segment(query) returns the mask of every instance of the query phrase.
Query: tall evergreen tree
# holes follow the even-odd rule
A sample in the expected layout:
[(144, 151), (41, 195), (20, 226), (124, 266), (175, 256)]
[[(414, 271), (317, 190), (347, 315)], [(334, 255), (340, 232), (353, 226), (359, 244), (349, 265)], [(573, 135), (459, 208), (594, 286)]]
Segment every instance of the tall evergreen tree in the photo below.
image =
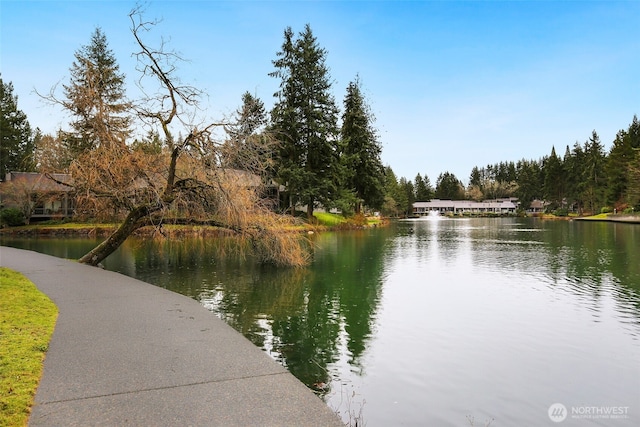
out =
[(235, 122), (225, 127), (228, 137), (221, 153), (221, 163), (223, 167), (245, 170), (252, 172), (267, 171), (269, 167), (264, 168), (271, 160), (272, 154), (266, 141), (269, 137), (264, 131), (268, 121), (264, 103), (258, 98), (253, 96), (249, 92), (245, 92), (242, 97), (242, 105), (236, 112)]
[(496, 174), (495, 179), (498, 182), (508, 182), (509, 180), (507, 163), (503, 162), (501, 162), (495, 165)]
[(640, 122), (635, 114), (632, 121), (632, 122), (629, 126), (628, 133), (631, 141), (630, 144), (634, 150), (640, 149)]
[(423, 181), (425, 186), (427, 190), (427, 192), (426, 196), (427, 196), (426, 200), (430, 200), (435, 197), (434, 196), (435, 191), (433, 186), (427, 174), (425, 173), (423, 177)]
[(424, 179), (419, 173), (415, 178), (415, 195), (417, 201), (428, 201), (433, 198), (433, 189), (431, 186), (429, 178), (425, 173)]
[(469, 181), (469, 185), (471, 186), (475, 186), (479, 188), (481, 188), (483, 183), (483, 181), (481, 173), (478, 167), (474, 166), (471, 172)]
[(585, 178), (585, 154), (582, 146), (576, 141), (571, 151), (571, 155), (565, 165), (565, 170), (567, 175), (566, 179), (567, 183), (567, 197), (576, 208), (579, 214), (582, 214), (585, 206), (584, 198)]
[(73, 131), (67, 134), (65, 138), (71, 152), (76, 155), (104, 144), (124, 144), (130, 133), (131, 118), (128, 114), (130, 106), (125, 97), (125, 76), (119, 72), (119, 67), (113, 53), (109, 48), (106, 36), (100, 28), (96, 28), (89, 44), (80, 48), (75, 54), (75, 60), (70, 69), (71, 78), (68, 84), (63, 86), (66, 99), (60, 103), (76, 117), (71, 123)]
[(542, 198), (542, 194), (541, 189), (542, 187), (540, 167), (540, 163), (535, 161), (530, 161), (522, 159), (524, 160), (519, 161), (516, 167), (517, 173), (517, 181), (518, 187), (516, 191), (516, 195), (519, 201), (521, 209), (525, 210), (529, 209), (533, 200)]
[(511, 161), (507, 163), (507, 169), (506, 182), (513, 182), (517, 180), (517, 175), (515, 162)]
[(400, 201), (401, 199), (401, 203), (399, 206), (401, 214), (406, 217), (411, 215), (413, 211), (413, 204), (416, 200), (415, 193), (415, 188), (412, 182), (403, 177), (401, 177), (398, 182), (399, 189), (401, 194)]
[(620, 130), (617, 134), (606, 160), (607, 190), (607, 203), (616, 206), (622, 205), (623, 206), (629, 203), (629, 187), (636, 185), (631, 176), (631, 169), (636, 153), (640, 147), (640, 121), (639, 123), (636, 115), (633, 120), (628, 129), (629, 130)]
[(562, 159), (563, 181), (563, 196), (568, 209), (574, 209), (577, 205), (576, 201), (577, 187), (581, 183), (578, 179), (578, 174), (574, 173), (575, 169), (579, 169), (579, 165), (576, 164), (573, 154), (568, 144), (565, 149), (565, 153)]
[(0, 76), (0, 180), (4, 180), (6, 173), (13, 171), (28, 171), (33, 170), (34, 148), (34, 144), (33, 137), (30, 125), (24, 112), (18, 109), (18, 97), (13, 94), (13, 83), (5, 83)]
[(382, 209), (382, 213), (387, 216), (398, 216), (404, 209), (404, 207), (408, 204), (408, 200), (406, 194), (400, 186), (396, 175), (390, 166), (385, 166), (385, 200)]
[(640, 150), (636, 150), (634, 156), (631, 160), (631, 164), (629, 170), (629, 185), (627, 199), (629, 204), (631, 208), (635, 209), (636, 212), (640, 212)]
[(627, 193), (629, 175), (630, 161), (635, 153), (631, 145), (631, 139), (625, 130), (620, 130), (617, 134), (606, 160), (606, 171), (608, 184), (607, 187), (607, 203), (610, 205), (624, 204)]
[(344, 112), (342, 118), (341, 136), (344, 149), (342, 158), (345, 172), (346, 188), (351, 189), (355, 192), (356, 200), (355, 212), (359, 213), (361, 209), (361, 204), (377, 209), (381, 207), (384, 201), (384, 169), (380, 157), (382, 149), (377, 137), (377, 133), (373, 125), (374, 118), (362, 93), (360, 80), (357, 76), (355, 81), (349, 83), (344, 101)]
[(241, 140), (248, 136), (256, 133), (262, 129), (267, 123), (267, 116), (264, 104), (259, 98), (252, 95), (247, 91), (242, 96), (242, 106), (236, 112), (236, 122), (226, 128), (227, 132), (232, 139)]
[(630, 144), (633, 149), (633, 154), (629, 161), (630, 165), (628, 175), (627, 203), (637, 211), (640, 211), (640, 122), (635, 115), (629, 127), (628, 134), (630, 140)]
[(293, 209), (297, 203), (307, 204), (307, 214), (310, 218), (317, 202), (329, 208), (339, 197), (341, 175), (340, 158), (341, 150), (338, 125), (338, 110), (331, 92), (331, 84), (328, 68), (325, 63), (327, 51), (319, 46), (308, 24), (296, 40), (290, 27), (284, 31), (284, 40), (281, 51), (277, 53), (278, 58), (273, 63), (276, 70), (269, 75), (280, 79), (280, 90), (275, 94), (276, 102), (272, 111), (272, 130), (281, 143), (281, 147), (277, 164), (277, 173), (282, 183), (286, 185), (290, 199), (290, 205)]
[(436, 182), (435, 198), (457, 200), (464, 199), (464, 188), (461, 181), (452, 173), (447, 171), (439, 175)]
[(554, 208), (562, 207), (564, 196), (564, 173), (562, 161), (557, 155), (554, 147), (552, 147), (551, 154), (545, 160), (543, 164), (544, 172), (544, 198), (551, 203), (551, 207)]
[(605, 204), (605, 191), (606, 185), (605, 162), (605, 157), (604, 148), (596, 131), (594, 130), (589, 140), (585, 142), (584, 149), (585, 159), (584, 164), (585, 176), (584, 174), (585, 181), (584, 196), (586, 207), (590, 212), (595, 213)]

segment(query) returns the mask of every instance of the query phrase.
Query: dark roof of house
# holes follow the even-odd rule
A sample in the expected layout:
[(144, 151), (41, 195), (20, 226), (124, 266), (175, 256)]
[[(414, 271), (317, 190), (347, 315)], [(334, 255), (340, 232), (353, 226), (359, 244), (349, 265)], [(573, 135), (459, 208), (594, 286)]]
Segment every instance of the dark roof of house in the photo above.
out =
[(538, 199), (534, 200), (533, 200), (530, 205), (530, 208), (542, 209), (544, 208), (546, 204), (541, 200), (536, 200)]

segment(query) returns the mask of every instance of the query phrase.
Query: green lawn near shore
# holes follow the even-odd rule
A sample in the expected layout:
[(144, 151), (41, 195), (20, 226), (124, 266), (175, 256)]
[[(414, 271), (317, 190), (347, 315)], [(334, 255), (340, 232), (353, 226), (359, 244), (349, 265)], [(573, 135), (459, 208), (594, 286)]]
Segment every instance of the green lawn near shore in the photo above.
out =
[(314, 212), (314, 216), (320, 225), (329, 226), (327, 227), (335, 226), (346, 223), (347, 219), (341, 215), (329, 213), (321, 212)]
[(0, 426), (22, 426), (27, 425), (33, 400), (42, 372), (43, 362), (56, 321), (58, 312), (57, 308), (49, 298), (38, 290), (34, 284), (21, 274), (6, 268), (0, 268)]
[(378, 217), (367, 217), (363, 215), (357, 215), (347, 218), (339, 214), (320, 212), (315, 212), (314, 216), (319, 225), (331, 228), (347, 228), (361, 226), (377, 226), (382, 224), (382, 220)]

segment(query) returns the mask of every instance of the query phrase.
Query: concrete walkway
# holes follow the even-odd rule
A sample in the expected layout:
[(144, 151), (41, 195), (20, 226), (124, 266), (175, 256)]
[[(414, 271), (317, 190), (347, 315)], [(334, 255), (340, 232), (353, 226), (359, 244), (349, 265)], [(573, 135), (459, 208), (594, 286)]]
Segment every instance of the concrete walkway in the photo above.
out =
[(0, 246), (0, 265), (23, 273), (58, 305), (59, 316), (44, 364), (44, 373), (37, 391), (30, 421), (31, 426), (119, 426), (123, 425), (146, 426), (341, 426), (340, 420), (323, 402), (287, 371), (241, 335), (192, 299), (120, 274), (33, 252)]
[(619, 214), (617, 215), (610, 215), (606, 217), (601, 218), (585, 217), (577, 217), (573, 220), (589, 222), (587, 221), (613, 222), (624, 223), (636, 224), (640, 224), (640, 216), (636, 215), (625, 215)]

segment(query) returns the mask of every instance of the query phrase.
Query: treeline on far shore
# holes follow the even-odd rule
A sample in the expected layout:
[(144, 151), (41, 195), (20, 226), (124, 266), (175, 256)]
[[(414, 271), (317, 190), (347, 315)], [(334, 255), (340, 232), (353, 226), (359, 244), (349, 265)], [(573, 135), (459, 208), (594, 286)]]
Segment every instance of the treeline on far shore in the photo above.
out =
[(623, 213), (630, 214), (640, 211), (640, 123), (635, 115), (628, 127), (618, 132), (607, 153), (596, 131), (583, 143), (578, 142), (566, 146), (563, 153), (552, 146), (550, 154), (536, 160), (504, 161), (484, 166), (475, 166), (471, 171), (467, 187), (451, 172), (440, 173), (433, 188), (427, 175), (418, 174), (413, 181), (404, 178), (396, 179), (391, 170), (387, 171), (387, 182), (396, 182), (396, 188), (393, 193), (399, 206), (403, 206), (405, 214), (410, 215), (415, 201), (427, 201), (432, 199), (455, 200), (473, 200), (477, 201), (517, 197), (521, 211), (528, 211), (534, 200), (544, 201), (544, 212), (564, 216), (573, 213), (579, 215), (593, 215), (601, 213)]

